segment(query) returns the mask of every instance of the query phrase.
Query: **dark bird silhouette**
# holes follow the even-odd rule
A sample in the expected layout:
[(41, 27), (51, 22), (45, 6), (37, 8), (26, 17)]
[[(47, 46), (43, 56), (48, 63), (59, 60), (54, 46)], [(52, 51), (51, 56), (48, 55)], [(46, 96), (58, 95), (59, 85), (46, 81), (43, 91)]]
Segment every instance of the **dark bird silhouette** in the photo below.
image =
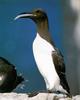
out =
[(70, 93), (70, 89), (67, 82), (65, 72), (65, 66), (63, 57), (61, 53), (56, 47), (53, 41), (52, 40), (51, 35), (50, 37), (49, 27), (47, 14), (41, 9), (37, 9), (29, 13), (26, 12), (18, 15), (15, 19), (15, 20), (19, 18), (28, 18), (32, 19), (35, 23), (37, 27), (37, 31), (36, 36), (33, 42), (33, 53), (35, 60), (35, 61), (40, 72), (43, 77), (46, 84), (46, 87), (49, 92), (55, 92), (55, 91), (66, 94)]
[(18, 86), (16, 85), (18, 85), (25, 79), (21, 76), (19, 76), (18, 77), (17, 72), (14, 65), (10, 64), (5, 58), (1, 57), (0, 58), (0, 93), (10, 92)]

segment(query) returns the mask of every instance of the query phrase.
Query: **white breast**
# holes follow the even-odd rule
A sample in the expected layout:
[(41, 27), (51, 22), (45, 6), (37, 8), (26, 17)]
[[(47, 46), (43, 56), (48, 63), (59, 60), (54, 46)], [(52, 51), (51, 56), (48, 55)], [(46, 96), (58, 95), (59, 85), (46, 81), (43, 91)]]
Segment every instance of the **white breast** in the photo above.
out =
[(56, 51), (55, 50), (52, 45), (45, 40), (40, 37), (38, 33), (33, 43), (33, 52), (36, 63), (38, 68), (44, 79), (46, 83), (47, 88), (51, 89), (50, 88), (52, 89), (53, 88), (55, 87), (53, 86), (59, 84), (59, 78), (55, 69), (54, 63), (52, 57), (52, 51)]

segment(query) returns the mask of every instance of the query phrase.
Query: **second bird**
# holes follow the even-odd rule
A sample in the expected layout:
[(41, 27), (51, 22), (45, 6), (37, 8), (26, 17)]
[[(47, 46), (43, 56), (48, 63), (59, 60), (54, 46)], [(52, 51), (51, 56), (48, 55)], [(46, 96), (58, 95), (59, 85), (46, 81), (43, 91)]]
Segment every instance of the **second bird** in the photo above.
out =
[(0, 58), (0, 93), (11, 92), (23, 81), (24, 81), (24, 79), (21, 75), (17, 75), (17, 71), (14, 65), (10, 64), (5, 58), (1, 57)]

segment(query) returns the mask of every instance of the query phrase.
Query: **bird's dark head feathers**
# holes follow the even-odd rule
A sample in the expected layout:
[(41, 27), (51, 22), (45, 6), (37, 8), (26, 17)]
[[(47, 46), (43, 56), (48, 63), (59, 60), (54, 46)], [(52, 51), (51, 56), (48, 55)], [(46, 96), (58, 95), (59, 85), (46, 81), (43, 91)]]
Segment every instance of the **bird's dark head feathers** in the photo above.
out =
[(47, 19), (47, 14), (45, 13), (46, 12), (39, 8), (35, 10), (32, 10), (34, 11), (27, 13), (29, 12), (25, 12), (20, 14), (16, 17), (15, 16), (15, 20), (19, 18), (29, 18), (33, 20), (33, 21), (39, 23), (37, 22), (45, 21), (43, 20)]

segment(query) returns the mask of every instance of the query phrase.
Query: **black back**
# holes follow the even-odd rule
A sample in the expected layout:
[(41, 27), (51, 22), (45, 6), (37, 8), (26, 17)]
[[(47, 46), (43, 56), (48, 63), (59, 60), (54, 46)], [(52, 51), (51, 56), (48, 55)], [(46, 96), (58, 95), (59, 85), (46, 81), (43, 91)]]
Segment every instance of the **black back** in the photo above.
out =
[(17, 72), (14, 65), (10, 64), (7, 60), (2, 57), (0, 57), (0, 79), (1, 77), (0, 82), (0, 92), (2, 93), (6, 92), (10, 92), (14, 89), (15, 89), (17, 85), (21, 83), (24, 79), (22, 76), (18, 76), (17, 73)]
[(70, 89), (66, 79), (65, 71), (66, 71), (63, 57), (61, 53), (62, 52), (57, 51), (59, 50), (57, 48), (55, 52), (54, 50), (52, 53), (53, 60), (55, 67), (56, 70), (58, 75), (59, 75), (60, 81), (60, 83), (67, 92), (70, 93)]

